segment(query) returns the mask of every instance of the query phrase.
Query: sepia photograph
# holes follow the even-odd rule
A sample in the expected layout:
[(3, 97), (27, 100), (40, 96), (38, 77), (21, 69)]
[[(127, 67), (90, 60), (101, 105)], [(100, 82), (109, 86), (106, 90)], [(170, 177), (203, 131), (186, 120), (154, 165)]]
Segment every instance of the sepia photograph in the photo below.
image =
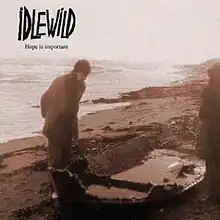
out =
[(220, 220), (220, 177), (218, 171), (220, 165), (220, 88), (220, 0), (136, 0), (70, 0), (39, 1), (29, 0), (7, 0), (0, 9), (0, 25), (1, 29), (0, 42), (0, 132), (0, 220), (117, 220)]

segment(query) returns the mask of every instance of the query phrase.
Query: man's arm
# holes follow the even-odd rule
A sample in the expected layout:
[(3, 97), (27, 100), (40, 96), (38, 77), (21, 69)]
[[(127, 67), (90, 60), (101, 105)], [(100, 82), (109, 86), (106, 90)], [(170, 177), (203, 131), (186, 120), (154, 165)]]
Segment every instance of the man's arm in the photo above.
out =
[(47, 90), (45, 91), (41, 97), (40, 102), (41, 114), (44, 119), (46, 116), (47, 106), (49, 101), (48, 99), (48, 95), (50, 92), (52, 88), (52, 87), (56, 86), (57, 82), (58, 84), (59, 82), (61, 78), (62, 77), (57, 77), (51, 84)]
[(40, 102), (41, 114), (44, 119), (46, 116), (46, 102), (47, 90), (41, 97)]
[(83, 83), (80, 88), (78, 94), (78, 101), (80, 102), (81, 99), (85, 91), (86, 87), (85, 83)]
[(73, 123), (72, 121), (73, 124), (72, 129), (73, 135), (73, 139), (77, 141), (78, 141), (79, 136), (78, 121), (78, 116), (77, 115), (73, 117)]
[(73, 118), (73, 138), (76, 140), (78, 140), (79, 136), (78, 119), (79, 103), (85, 91), (86, 86), (84, 85), (86, 84), (83, 84), (77, 93), (78, 93), (77, 97), (78, 97), (76, 104), (76, 110), (75, 108), (76, 113)]
[(200, 119), (204, 121), (205, 120), (209, 118), (212, 111), (212, 99), (209, 89), (210, 91), (209, 87), (206, 87), (203, 92), (202, 97), (202, 103), (200, 108), (199, 115)]

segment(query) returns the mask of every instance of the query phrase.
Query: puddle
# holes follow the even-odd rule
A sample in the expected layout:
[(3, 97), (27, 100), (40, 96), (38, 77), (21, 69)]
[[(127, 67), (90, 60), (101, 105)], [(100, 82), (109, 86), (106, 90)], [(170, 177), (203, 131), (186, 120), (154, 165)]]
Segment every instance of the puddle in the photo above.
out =
[(107, 187), (95, 185), (91, 185), (86, 193), (92, 196), (99, 197), (97, 198), (104, 199), (141, 199), (147, 196), (146, 195), (145, 193), (138, 192), (133, 190), (121, 189), (113, 187), (112, 186), (109, 190)]
[[(143, 164), (130, 169), (112, 176), (112, 178), (119, 180), (127, 180), (140, 183), (147, 183), (149, 182), (155, 185), (175, 184), (180, 185), (186, 188), (189, 186), (204, 174), (205, 170), (204, 166), (204, 162), (195, 157), (191, 159), (187, 158), (186, 155), (180, 153), (176, 151), (170, 150), (155, 150), (151, 152), (151, 153)], [(138, 199), (146, 197), (147, 195), (146, 193), (142, 193), (134, 190), (122, 189), (116, 188), (114, 187), (108, 188), (104, 186), (95, 185), (91, 185), (87, 191), (88, 194), (99, 198), (114, 199), (114, 198), (121, 199), (129, 199), (134, 198)], [(177, 162), (181, 162), (185, 165), (195, 164), (194, 174), (184, 173), (184, 177), (179, 177), (176, 174), (172, 173), (168, 167), (172, 164)]]
[(19, 154), (10, 156), (12, 157), (5, 158), (2, 164), (3, 169), (0, 169), (0, 173), (9, 173), (15, 170), (17, 170), (24, 167), (28, 166), (32, 163), (45, 158), (45, 152), (38, 152), (38, 154), (35, 154), (35, 152), (28, 152), (23, 151), (25, 152), (19, 152)]

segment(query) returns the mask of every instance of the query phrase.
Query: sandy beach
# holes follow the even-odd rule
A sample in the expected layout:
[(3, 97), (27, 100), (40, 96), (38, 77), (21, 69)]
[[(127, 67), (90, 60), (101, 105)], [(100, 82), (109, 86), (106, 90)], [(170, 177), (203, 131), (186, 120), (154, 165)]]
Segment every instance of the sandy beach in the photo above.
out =
[[(198, 118), (198, 112), (200, 104), (200, 96), (203, 89), (207, 82), (206, 80), (205, 69), (214, 63), (209, 62), (194, 67), (186, 81), (180, 84), (167, 87), (152, 87), (122, 94), (118, 99), (104, 99), (94, 100), (94, 103), (103, 103), (130, 102), (132, 105), (118, 107), (114, 109), (101, 111), (83, 116), (80, 120), (80, 143), (89, 158), (91, 168), (101, 174), (107, 174), (111, 175), (123, 171), (136, 165), (153, 149), (174, 149), (192, 155), (196, 155), (196, 143), (198, 136), (200, 122)], [(48, 196), (50, 187), (48, 183), (48, 174), (46, 170), (46, 150), (47, 140), (41, 136), (33, 137), (10, 141), (0, 145), (0, 218), (1, 220), (16, 219), (28, 219), (32, 220), (53, 219), (53, 211), (50, 206)], [(179, 219), (215, 219), (216, 216), (220, 216), (219, 208), (211, 204), (203, 199), (206, 192), (204, 187), (200, 186), (198, 192), (183, 201), (162, 208), (151, 213), (145, 212), (137, 214), (136, 219), (170, 219), (174, 220)], [(138, 146), (132, 145), (128, 148), (126, 143), (142, 135), (145, 135), (148, 140), (148, 146)], [(104, 215), (101, 219), (106, 219)], [(105, 213), (107, 217), (109, 213)]]

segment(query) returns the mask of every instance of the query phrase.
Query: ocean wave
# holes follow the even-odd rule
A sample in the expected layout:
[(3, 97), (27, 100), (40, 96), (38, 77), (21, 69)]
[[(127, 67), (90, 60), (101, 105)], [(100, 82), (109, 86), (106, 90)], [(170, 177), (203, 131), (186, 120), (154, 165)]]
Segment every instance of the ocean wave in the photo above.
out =
[(0, 79), (0, 85), (1, 83), (5, 83), (20, 84), (41, 84), (44, 82), (40, 81), (26, 80), (24, 80), (20, 79), (22, 80), (17, 79), (19, 80), (13, 79)]

